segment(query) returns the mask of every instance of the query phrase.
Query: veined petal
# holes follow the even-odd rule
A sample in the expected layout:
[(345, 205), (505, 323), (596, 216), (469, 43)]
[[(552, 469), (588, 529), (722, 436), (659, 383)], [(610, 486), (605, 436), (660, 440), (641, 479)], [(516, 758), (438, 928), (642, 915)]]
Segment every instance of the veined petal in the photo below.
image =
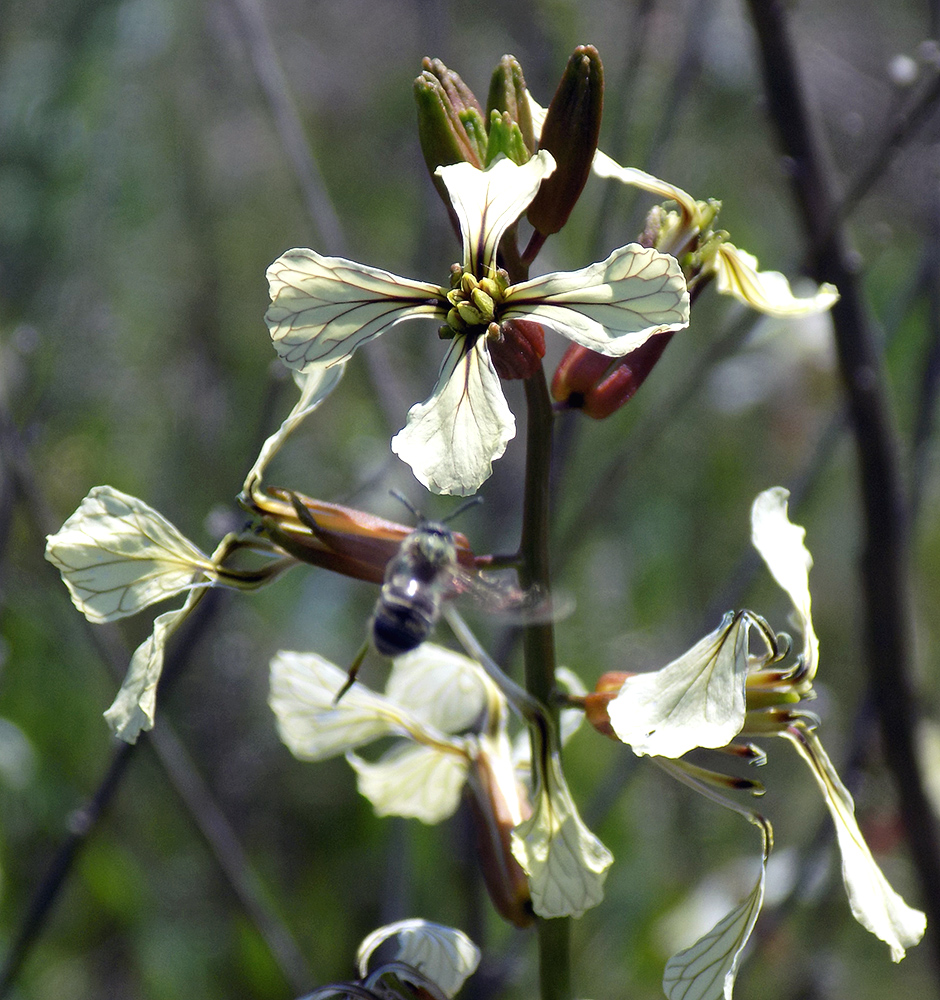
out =
[(358, 347), (404, 320), (423, 317), (445, 317), (449, 307), (439, 286), (397, 276), (389, 272), (340, 258), (324, 257), (309, 249), (298, 248), (289, 251), (276, 260), (267, 270), (271, 299), (265, 318), (279, 356), (292, 370), (307, 371), (318, 365), (332, 365), (348, 359)]
[(689, 321), (689, 296), (684, 277), (675, 258), (635, 243), (617, 249), (605, 260), (577, 271), (550, 273), (510, 287), (504, 297), (503, 319), (530, 318), (543, 323), (574, 342), (608, 356), (622, 356), (634, 350), (655, 334), (685, 328)]
[(617, 736), (631, 747), (635, 754), (676, 758), (697, 747), (715, 748), (725, 746), (741, 731), (745, 717), (745, 680), (748, 667), (748, 638), (750, 619), (747, 614), (729, 612), (717, 629), (676, 660), (657, 671), (628, 677), (617, 696), (607, 705), (610, 722)]
[(683, 226), (697, 228), (699, 224), (699, 210), (696, 200), (684, 190), (643, 171), (637, 168), (623, 167), (606, 154), (599, 150), (595, 154), (592, 164), (592, 171), (601, 178), (618, 180), (625, 184), (639, 188), (663, 198), (675, 201), (678, 205), (683, 216)]
[(357, 774), (357, 786), (360, 793), (371, 802), (378, 816), (393, 815), (418, 819), (429, 825), (438, 823), (452, 815), (456, 811), (468, 773), (469, 759), (456, 742), (452, 753), (438, 747), (422, 746), (401, 741), (373, 764), (350, 752), (346, 758)]
[(853, 916), (864, 927), (888, 945), (894, 962), (899, 962), (905, 955), (905, 948), (915, 946), (922, 938), (926, 925), (925, 913), (911, 907), (893, 890), (871, 854), (857, 823), (852, 796), (841, 781), (823, 747), (813, 732), (791, 728), (784, 733), (796, 747), (809, 766), (823, 794), (835, 826), (842, 862), (842, 875)]
[(489, 680), (476, 662), (463, 655), (427, 641), (410, 653), (395, 658), (386, 688), (386, 698), (399, 705), (406, 706), (411, 714), (444, 733), (456, 733), (466, 730), (476, 721), (487, 705)]
[(511, 847), (513, 855), (528, 876), (535, 913), (544, 918), (580, 915), (603, 900), (603, 886), (613, 855), (584, 824), (568, 789), (557, 752), (546, 753), (545, 767), (539, 774), (534, 796), (534, 811), (531, 817), (511, 832)]
[(775, 317), (788, 318), (807, 316), (828, 310), (839, 300), (839, 294), (835, 286), (827, 283), (821, 284), (816, 294), (810, 297), (798, 298), (793, 295), (789, 282), (782, 273), (773, 271), (759, 272), (756, 257), (728, 243), (720, 243), (717, 248), (715, 263), (717, 279), (717, 289), (719, 293), (731, 295), (752, 308)]
[(487, 351), (485, 338), (481, 336), (468, 349), (466, 337), (455, 338), (445, 359), (434, 391), (428, 400), (410, 408), (406, 425), (391, 441), (392, 450), (411, 467), (416, 478), (432, 492), (465, 496), (472, 495), (491, 474), (493, 461), (503, 454), (508, 443), (515, 436), (515, 419), (503, 395), (498, 376)]
[(763, 901), (769, 845), (765, 832), (761, 870), (755, 887), (743, 902), (724, 917), (709, 932), (688, 948), (678, 953), (669, 960), (664, 971), (663, 988), (668, 1000), (731, 1000), (733, 988), (742, 953), (758, 917)]
[(804, 667), (808, 680), (814, 676), (818, 661), (818, 640), (814, 631), (811, 614), (811, 600), (807, 576), (814, 562), (804, 543), (805, 529), (790, 522), (788, 516), (789, 491), (781, 487), (774, 487), (759, 494), (752, 505), (752, 543), (760, 554), (777, 583), (790, 597), (799, 618), (804, 640)]
[(403, 713), (381, 696), (358, 684), (351, 688), (337, 705), (334, 699), (347, 680), (347, 673), (316, 654), (281, 651), (271, 660), (269, 703), (276, 716), (280, 738), (297, 758), (314, 761), (327, 759), (385, 736), (404, 733)]
[(379, 928), (364, 939), (357, 952), (357, 965), (360, 978), (367, 977), (370, 956), (384, 940), (397, 935), (401, 942), (395, 959), (414, 968), (439, 988), (446, 998), (452, 998), (460, 989), (465, 981), (478, 967), (481, 952), (466, 934), (456, 929), (420, 919), (408, 919)]
[(253, 466), (245, 479), (245, 488), (247, 493), (252, 485), (258, 483), (261, 479), (268, 464), (295, 428), (309, 415), (313, 413), (338, 384), (345, 370), (345, 363), (341, 362), (329, 367), (316, 367), (306, 374), (293, 372), (301, 388), (301, 396), (278, 430), (266, 439)]
[(467, 161), (440, 167), (435, 172), (445, 185), (458, 218), (462, 236), (464, 268), (477, 277), (487, 277), (495, 267), (496, 250), (503, 235), (532, 202), (542, 181), (554, 172), (556, 163), (549, 152), (542, 150), (521, 166), (503, 156), (499, 157), (485, 170), (479, 170)]
[(162, 515), (141, 500), (107, 486), (93, 488), (58, 532), (48, 537), (45, 555), (60, 571), (75, 605), (90, 621), (98, 623), (115, 620), (135, 613), (147, 606), (194, 587), (205, 585), (214, 568), (211, 560)]
[(166, 642), (191, 612), (205, 594), (205, 588), (190, 592), (182, 608), (159, 615), (155, 620), (152, 633), (137, 649), (133, 655), (126, 675), (118, 694), (104, 716), (114, 734), (127, 743), (135, 743), (141, 731), (152, 729), (154, 724), (157, 688), (164, 664)]

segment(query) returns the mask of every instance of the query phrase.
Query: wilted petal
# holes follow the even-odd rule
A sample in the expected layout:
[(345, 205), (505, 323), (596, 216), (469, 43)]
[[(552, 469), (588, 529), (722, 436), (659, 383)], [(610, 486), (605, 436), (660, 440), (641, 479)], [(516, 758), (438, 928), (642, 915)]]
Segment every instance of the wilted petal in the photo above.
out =
[(442, 305), (442, 291), (438, 286), (397, 276), (389, 272), (340, 258), (324, 257), (309, 249), (298, 248), (286, 252), (267, 269), (272, 302), (265, 316), (278, 356), (291, 368), (304, 372), (317, 365), (331, 365), (349, 358), (357, 348), (398, 323), (411, 318), (445, 316), (448, 308)]
[(361, 943), (357, 955), (357, 964), (360, 978), (365, 978), (368, 973), (369, 959), (377, 947), (386, 940), (397, 935), (401, 941), (396, 960), (414, 968), (440, 989), (446, 997), (451, 998), (459, 991), (465, 981), (477, 968), (480, 958), (479, 949), (462, 931), (420, 919), (409, 919), (390, 924), (373, 932)]
[(427, 401), (413, 406), (409, 412), (406, 425), (391, 441), (392, 450), (411, 467), (416, 478), (432, 492), (465, 496), (473, 494), (491, 473), (493, 461), (503, 454), (508, 443), (515, 436), (515, 419), (503, 395), (499, 379), (485, 346), (485, 338), (481, 336), (469, 348), (465, 337), (455, 338), (445, 359), (433, 394)]
[(782, 273), (773, 271), (758, 272), (758, 260), (752, 255), (727, 243), (722, 243), (718, 246), (715, 262), (717, 277), (717, 290), (723, 294), (729, 294), (750, 307), (772, 316), (784, 318), (795, 318), (814, 314), (828, 310), (839, 300), (839, 294), (835, 286), (827, 283), (822, 284), (815, 295), (804, 298), (794, 297), (788, 280)]
[(804, 641), (804, 665), (810, 679), (814, 676), (818, 660), (818, 642), (811, 618), (811, 600), (807, 576), (812, 565), (812, 558), (804, 543), (805, 529), (790, 522), (788, 516), (789, 491), (781, 487), (774, 487), (759, 494), (752, 505), (752, 542), (780, 587), (789, 595), (799, 617)]
[(545, 773), (540, 773), (534, 796), (535, 807), (531, 817), (511, 832), (512, 854), (529, 877), (534, 912), (544, 918), (578, 916), (601, 901), (606, 873), (613, 860), (612, 854), (584, 824), (567, 787), (557, 752), (547, 755)]
[(713, 748), (726, 746), (741, 730), (745, 715), (745, 678), (748, 667), (748, 636), (750, 620), (746, 613), (729, 613), (717, 629), (676, 660), (657, 671), (628, 677), (620, 691), (608, 706), (610, 722), (618, 737), (631, 746), (635, 754), (676, 758), (697, 747)]
[(653, 335), (686, 327), (689, 321), (689, 296), (684, 277), (675, 258), (635, 243), (617, 249), (605, 260), (577, 271), (552, 273), (509, 287), (504, 298), (503, 320), (529, 318), (538, 321), (578, 344), (608, 356), (622, 356), (636, 349)]
[(58, 532), (47, 539), (46, 558), (58, 568), (76, 606), (92, 622), (106, 622), (133, 614), (147, 606), (194, 587), (204, 585), (214, 569), (211, 561), (161, 514), (140, 500), (107, 486), (93, 488)]
[(163, 669), (166, 643), (171, 635), (183, 622), (206, 592), (202, 589), (190, 593), (184, 606), (180, 609), (162, 614), (155, 619), (152, 633), (137, 649), (133, 655), (126, 675), (118, 694), (104, 716), (114, 734), (127, 743), (135, 743), (141, 731), (152, 729), (154, 724), (157, 687)]
[(395, 659), (385, 692), (389, 700), (408, 709), (411, 714), (444, 733), (456, 733), (466, 730), (476, 721), (487, 705), (489, 680), (476, 662), (463, 655), (427, 641), (413, 651)]
[(764, 851), (759, 878), (753, 890), (743, 902), (719, 921), (714, 928), (688, 948), (678, 953), (669, 960), (664, 971), (663, 988), (668, 1000), (731, 1000), (734, 983), (743, 950), (749, 938), (762, 906), (764, 892), (768, 847), (765, 836)]
[(281, 651), (271, 661), (269, 703), (276, 716), (281, 739), (296, 757), (313, 761), (330, 758), (387, 735), (400, 734), (404, 731), (402, 714), (390, 702), (361, 685), (353, 685), (337, 705), (333, 701), (347, 680), (347, 673), (316, 654)]
[(791, 740), (808, 764), (823, 794), (835, 826), (842, 862), (842, 875), (853, 915), (860, 924), (889, 945), (893, 962), (899, 962), (905, 955), (905, 948), (915, 946), (922, 938), (926, 925), (925, 913), (911, 907), (893, 890), (875, 861), (858, 826), (852, 796), (842, 783), (824, 749), (813, 732), (791, 729), (783, 733)]
[(456, 811), (467, 776), (469, 764), (467, 756), (455, 747), (452, 753), (439, 748), (400, 742), (373, 764), (352, 753), (347, 754), (347, 760), (356, 772), (358, 791), (371, 802), (378, 816), (392, 815), (418, 819), (427, 824), (435, 824), (449, 817)]
[(278, 430), (265, 441), (253, 466), (246, 479), (246, 489), (261, 479), (268, 464), (295, 428), (309, 415), (313, 413), (338, 384), (345, 370), (345, 363), (341, 362), (330, 367), (316, 367), (306, 374), (295, 372), (295, 378), (301, 388), (301, 396)]
[(487, 277), (495, 265), (497, 247), (507, 228), (515, 222), (533, 200), (543, 179), (551, 175), (555, 169), (555, 162), (550, 153), (542, 150), (521, 166), (506, 157), (498, 157), (488, 169), (482, 171), (466, 162), (439, 167), (435, 172), (445, 184), (460, 225), (463, 242), (464, 268), (478, 277)]

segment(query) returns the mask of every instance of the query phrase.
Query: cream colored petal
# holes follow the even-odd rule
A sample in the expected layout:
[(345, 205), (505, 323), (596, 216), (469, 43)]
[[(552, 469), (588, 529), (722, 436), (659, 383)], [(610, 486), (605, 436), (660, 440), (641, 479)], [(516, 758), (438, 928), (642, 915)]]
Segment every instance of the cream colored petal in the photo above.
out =
[(297, 758), (314, 761), (327, 759), (385, 736), (405, 733), (403, 713), (381, 696), (358, 684), (349, 689), (337, 705), (333, 701), (347, 680), (347, 673), (316, 654), (281, 651), (271, 660), (269, 703), (275, 715), (281, 739)]
[(126, 675), (118, 694), (104, 716), (114, 734), (127, 743), (135, 743), (141, 731), (152, 729), (154, 725), (157, 689), (164, 663), (166, 642), (191, 612), (205, 594), (205, 588), (190, 592), (183, 607), (160, 615), (155, 619), (152, 633), (137, 649), (133, 655)]
[(368, 974), (371, 955), (380, 944), (392, 937), (398, 936), (400, 946), (395, 959), (414, 968), (438, 987), (445, 997), (452, 998), (461, 988), (466, 979), (476, 970), (480, 959), (480, 951), (467, 935), (456, 929), (420, 919), (408, 919), (379, 928), (362, 941), (357, 954), (357, 965), (360, 978), (365, 978)]
[(825, 283), (821, 285), (815, 295), (803, 298), (794, 297), (788, 279), (780, 272), (768, 271), (758, 272), (758, 261), (754, 256), (727, 243), (720, 243), (715, 260), (717, 289), (720, 293), (731, 295), (752, 308), (775, 317), (794, 318), (815, 314), (829, 309), (839, 300), (839, 294), (835, 286)]
[(814, 676), (818, 662), (818, 641), (813, 627), (808, 575), (813, 563), (811, 555), (805, 545), (805, 529), (790, 522), (788, 516), (789, 491), (781, 487), (773, 487), (759, 494), (752, 505), (752, 543), (759, 553), (776, 581), (791, 599), (797, 613), (804, 640), (803, 657), (808, 679)]
[(555, 161), (547, 151), (541, 151), (521, 166), (503, 156), (498, 157), (485, 171), (465, 162), (439, 167), (435, 172), (445, 184), (458, 219), (463, 241), (463, 261), (465, 269), (478, 277), (487, 277), (495, 267), (497, 247), (506, 230), (517, 220), (533, 200), (542, 181), (555, 171)]
[(717, 629), (676, 660), (657, 671), (628, 677), (620, 691), (607, 707), (611, 724), (619, 739), (631, 746), (635, 754), (677, 758), (697, 747), (715, 748), (725, 746), (741, 731), (745, 716), (745, 679), (748, 668), (748, 636), (751, 619), (745, 614), (729, 612)]
[(474, 494), (492, 473), (492, 462), (500, 457), (515, 434), (515, 419), (503, 395), (500, 382), (482, 337), (468, 351), (465, 337), (453, 339), (433, 394), (427, 401), (413, 406), (409, 412), (406, 425), (391, 441), (392, 450), (411, 467), (416, 478), (430, 490), (437, 493), (467, 496)]
[(663, 989), (668, 1000), (732, 1000), (733, 987), (743, 951), (758, 917), (763, 901), (768, 850), (766, 841), (758, 880), (753, 890), (743, 902), (724, 917), (709, 932), (688, 948), (678, 953), (669, 960), (664, 971)]
[(300, 384), (301, 396), (278, 430), (265, 441), (254, 464), (245, 479), (245, 490), (249, 492), (251, 485), (260, 482), (269, 463), (290, 435), (303, 420), (317, 409), (338, 384), (345, 370), (345, 362), (341, 362), (329, 367), (315, 367), (308, 373), (294, 373)]
[(511, 852), (528, 876), (535, 914), (545, 918), (572, 916), (577, 917), (603, 900), (603, 887), (607, 871), (613, 860), (612, 854), (584, 824), (568, 789), (557, 753), (553, 752), (548, 757), (545, 773), (540, 774), (534, 797), (534, 812), (528, 820), (513, 829), (511, 836)]
[(373, 764), (350, 752), (346, 758), (357, 774), (357, 786), (360, 793), (371, 802), (378, 816), (392, 815), (418, 819), (431, 826), (453, 815), (459, 804), (469, 765), (467, 756), (459, 752), (456, 745), (453, 753), (438, 748), (400, 742)]
[(134, 614), (149, 605), (205, 583), (213, 568), (210, 559), (165, 518), (142, 501), (108, 486), (94, 487), (56, 534), (48, 537), (45, 555), (60, 571), (76, 607), (92, 622), (106, 622)]
[(397, 276), (389, 272), (336, 257), (324, 257), (309, 249), (300, 248), (287, 251), (266, 270), (272, 300), (265, 317), (278, 355), (288, 367), (305, 372), (318, 365), (329, 366), (348, 359), (358, 347), (406, 319), (444, 317), (448, 307), (438, 286)]
[(622, 356), (634, 350), (655, 334), (683, 329), (689, 323), (689, 297), (685, 280), (675, 258), (634, 243), (617, 249), (604, 261), (573, 272), (551, 273), (510, 287), (505, 296), (505, 305), (500, 315), (503, 319), (526, 318), (539, 321), (576, 343), (608, 356)]
[(592, 164), (592, 170), (597, 176), (607, 179), (615, 179), (630, 186), (637, 187), (665, 199), (676, 201), (684, 217), (685, 225), (699, 225), (698, 207), (695, 199), (684, 190), (639, 169), (621, 166), (609, 156), (598, 150), (595, 154)]
[(487, 706), (489, 680), (476, 662), (463, 655), (430, 642), (425, 642), (412, 652), (395, 658), (386, 688), (386, 696), (390, 701), (407, 708), (411, 714), (443, 733), (459, 733), (469, 728), (478, 718)]
[(842, 862), (842, 876), (853, 915), (859, 923), (889, 946), (892, 960), (898, 962), (905, 957), (906, 948), (916, 945), (922, 939), (926, 925), (926, 917), (924, 913), (909, 906), (890, 885), (871, 854), (857, 823), (852, 797), (841, 781), (822, 745), (813, 732), (788, 730), (785, 734), (804, 758), (822, 792), (835, 826)]

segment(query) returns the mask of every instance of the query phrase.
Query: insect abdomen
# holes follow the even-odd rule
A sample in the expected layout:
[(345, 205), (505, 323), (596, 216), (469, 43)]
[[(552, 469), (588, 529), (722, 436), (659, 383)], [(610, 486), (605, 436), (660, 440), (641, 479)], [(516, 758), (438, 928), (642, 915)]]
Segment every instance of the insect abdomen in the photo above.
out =
[(401, 655), (414, 649), (427, 639), (437, 619), (438, 608), (433, 602), (416, 602), (414, 598), (404, 602), (400, 602), (390, 595), (384, 595), (377, 605), (372, 620), (372, 637), (376, 649), (381, 655), (392, 657)]

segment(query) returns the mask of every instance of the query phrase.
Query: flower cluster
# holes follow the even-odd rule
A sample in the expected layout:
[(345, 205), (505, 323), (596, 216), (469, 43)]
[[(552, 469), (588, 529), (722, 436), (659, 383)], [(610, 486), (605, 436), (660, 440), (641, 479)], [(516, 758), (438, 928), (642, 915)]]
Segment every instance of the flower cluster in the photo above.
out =
[[(788, 637), (776, 635), (762, 618), (749, 611), (727, 614), (719, 627), (675, 661), (650, 674), (606, 675), (584, 702), (588, 717), (601, 732), (625, 743), (639, 756), (648, 756), (680, 780), (741, 813), (762, 830), (764, 850), (760, 876), (749, 897), (697, 943), (673, 958), (667, 967), (663, 985), (670, 1000), (686, 997), (691, 986), (696, 995), (730, 996), (741, 954), (759, 913), (763, 897), (765, 867), (773, 840), (768, 820), (725, 797), (728, 789), (759, 785), (708, 771), (681, 758), (698, 747), (736, 751), (760, 764), (764, 755), (743, 740), (780, 735), (794, 745), (822, 792), (834, 824), (842, 861), (842, 874), (852, 913), (862, 926), (888, 944), (895, 963), (924, 936), (925, 913), (912, 908), (891, 888), (870, 852), (855, 819), (853, 798), (840, 780), (816, 733), (818, 720), (805, 706), (814, 697), (812, 684), (818, 666), (819, 646), (812, 622), (808, 574), (813, 562), (804, 542), (804, 529), (790, 522), (787, 511), (788, 492), (778, 486), (759, 494), (752, 507), (752, 541), (775, 580), (791, 599), (803, 644), (792, 665), (784, 666), (790, 647)], [(703, 992), (706, 981), (716, 986), (719, 992)], [(760, 648), (756, 654), (751, 647), (752, 632)]]

